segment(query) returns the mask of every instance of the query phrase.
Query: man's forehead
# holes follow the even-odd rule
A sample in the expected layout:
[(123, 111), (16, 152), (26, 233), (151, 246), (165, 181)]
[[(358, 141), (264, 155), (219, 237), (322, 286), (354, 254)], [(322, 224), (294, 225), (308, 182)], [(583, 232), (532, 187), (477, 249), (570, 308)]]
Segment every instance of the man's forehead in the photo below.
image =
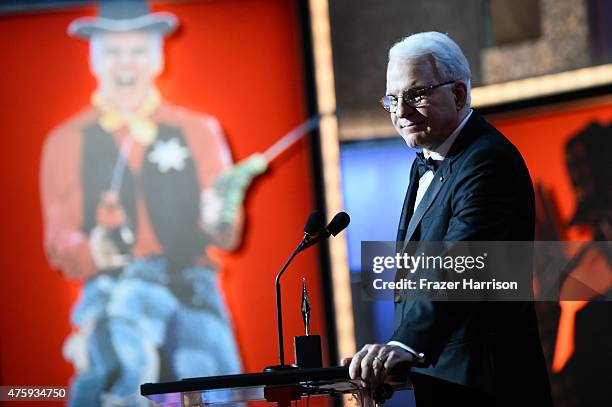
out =
[(107, 31), (103, 31), (95, 35), (104, 43), (111, 43), (115, 44), (122, 43), (144, 43), (153, 42), (154, 34), (149, 32), (143, 31), (115, 32)]

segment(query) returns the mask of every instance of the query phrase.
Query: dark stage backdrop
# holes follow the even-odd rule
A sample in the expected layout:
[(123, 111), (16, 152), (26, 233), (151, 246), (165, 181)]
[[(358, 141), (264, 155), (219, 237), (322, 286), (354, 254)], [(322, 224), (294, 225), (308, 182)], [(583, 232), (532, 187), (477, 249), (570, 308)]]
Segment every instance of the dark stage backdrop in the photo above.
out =
[[(41, 149), (50, 130), (86, 106), (96, 82), (89, 72), (87, 43), (66, 35), (67, 24), (79, 16), (96, 14), (93, 6), (0, 16), (0, 101), (2, 206), (0, 297), (1, 320), (0, 355), (2, 385), (66, 385), (73, 372), (72, 366), (62, 356), (62, 343), (71, 331), (69, 312), (81, 289), (80, 282), (69, 282), (56, 270), (50, 268), (44, 254), (39, 182)], [(285, 133), (306, 118), (301, 32), (298, 21), (297, 1), (277, 0), (227, 0), (167, 3), (154, 7), (154, 11), (167, 10), (177, 15), (181, 25), (178, 32), (167, 38), (165, 49), (166, 69), (158, 81), (159, 89), (166, 100), (199, 112), (206, 112), (218, 118), (226, 133), (235, 161), (264, 150)], [(275, 274), (301, 237), (303, 224), (314, 204), (308, 144), (304, 139), (271, 164), (267, 172), (256, 180), (247, 193), (245, 234), (241, 248), (233, 254), (215, 253), (223, 261), (222, 290), (231, 312), (245, 372), (261, 371), (264, 366), (277, 363), (274, 281)], [(292, 361), (292, 336), (303, 334), (300, 307), (302, 275), (307, 278), (313, 309), (312, 332), (324, 334), (324, 314), (316, 250), (311, 250), (298, 257), (283, 283), (285, 318), (286, 356)]]
[[(612, 219), (612, 169), (610, 158), (612, 151), (612, 98), (608, 97), (578, 101), (566, 105), (542, 107), (536, 110), (521, 111), (490, 117), (492, 121), (521, 151), (530, 172), (536, 192), (536, 240), (568, 240), (573, 241), (610, 240), (609, 230), (602, 234), (600, 225)], [(594, 295), (581, 301), (536, 302), (543, 350), (547, 359), (555, 405), (562, 407), (578, 405), (591, 406), (609, 404), (612, 400), (612, 391), (608, 382), (612, 374), (612, 327), (609, 322), (612, 317), (612, 303)], [(609, 297), (612, 290), (612, 254), (594, 249), (571, 271), (570, 276), (583, 278)], [(549, 261), (546, 254), (535, 253), (535, 292), (537, 297), (539, 282), (547, 278), (544, 271)], [(593, 202), (606, 202), (603, 208), (594, 209)], [(570, 259), (576, 253), (563, 253), (564, 258)], [(583, 221), (572, 222), (577, 213)], [(565, 283), (562, 289), (569, 289), (571, 284)]]

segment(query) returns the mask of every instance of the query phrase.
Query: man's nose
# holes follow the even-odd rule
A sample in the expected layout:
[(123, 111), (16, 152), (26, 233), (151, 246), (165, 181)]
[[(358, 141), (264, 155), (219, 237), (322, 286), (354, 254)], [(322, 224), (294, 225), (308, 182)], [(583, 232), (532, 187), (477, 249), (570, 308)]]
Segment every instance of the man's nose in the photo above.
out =
[(409, 104), (405, 103), (403, 98), (401, 98), (398, 102), (397, 110), (396, 111), (396, 115), (399, 117), (407, 117), (411, 115), (416, 109), (409, 105)]
[(131, 64), (134, 58), (133, 57), (130, 52), (122, 52), (118, 55), (117, 62), (121, 65), (127, 65)]

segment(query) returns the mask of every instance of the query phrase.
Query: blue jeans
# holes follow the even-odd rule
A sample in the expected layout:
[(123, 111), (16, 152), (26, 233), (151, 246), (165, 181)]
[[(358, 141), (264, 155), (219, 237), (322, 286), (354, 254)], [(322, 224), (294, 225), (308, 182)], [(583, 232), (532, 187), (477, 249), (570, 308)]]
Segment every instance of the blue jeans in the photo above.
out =
[(100, 405), (101, 396), (118, 405), (135, 406), (144, 401), (138, 396), (140, 384), (146, 381), (159, 381), (159, 365), (164, 366), (163, 380), (177, 380), (182, 378), (240, 373), (241, 366), (230, 320), (219, 292), (216, 272), (206, 267), (190, 267), (178, 272), (183, 286), (190, 288), (183, 293), (173, 289), (172, 282), (177, 276), (170, 276), (164, 257), (136, 259), (126, 267), (119, 278), (113, 279), (107, 276), (99, 276), (89, 281), (84, 288), (82, 298), (73, 310), (72, 320), (78, 327), (94, 318), (100, 324), (88, 339), (89, 370), (78, 373), (72, 384), (71, 405)]

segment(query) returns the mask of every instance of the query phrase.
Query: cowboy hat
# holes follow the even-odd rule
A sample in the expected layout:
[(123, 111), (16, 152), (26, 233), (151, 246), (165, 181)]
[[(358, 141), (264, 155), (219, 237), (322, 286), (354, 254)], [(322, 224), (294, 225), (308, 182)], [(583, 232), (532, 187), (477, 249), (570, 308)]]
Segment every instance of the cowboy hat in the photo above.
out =
[(69, 25), (68, 30), (69, 35), (85, 39), (89, 39), (95, 32), (118, 32), (141, 31), (154, 31), (166, 35), (173, 31), (178, 25), (178, 19), (174, 14), (167, 12), (159, 12), (151, 13), (148, 4), (143, 0), (103, 0), (99, 1), (98, 16), (93, 16), (81, 17), (75, 20)]

